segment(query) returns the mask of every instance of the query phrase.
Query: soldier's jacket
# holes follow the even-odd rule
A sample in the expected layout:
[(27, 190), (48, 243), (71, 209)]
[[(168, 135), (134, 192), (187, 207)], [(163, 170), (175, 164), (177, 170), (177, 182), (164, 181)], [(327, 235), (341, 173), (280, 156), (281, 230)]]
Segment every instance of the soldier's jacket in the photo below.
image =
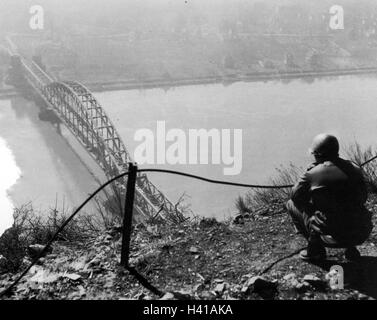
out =
[(371, 229), (371, 216), (364, 206), (367, 199), (367, 190), (362, 171), (359, 167), (350, 161), (339, 158), (330, 161), (326, 161), (320, 164), (315, 163), (310, 166), (293, 188), (292, 193), (292, 200), (298, 208), (313, 216), (314, 222), (323, 234), (329, 234), (338, 239), (343, 240), (358, 237), (365, 237), (365, 233), (370, 233)]

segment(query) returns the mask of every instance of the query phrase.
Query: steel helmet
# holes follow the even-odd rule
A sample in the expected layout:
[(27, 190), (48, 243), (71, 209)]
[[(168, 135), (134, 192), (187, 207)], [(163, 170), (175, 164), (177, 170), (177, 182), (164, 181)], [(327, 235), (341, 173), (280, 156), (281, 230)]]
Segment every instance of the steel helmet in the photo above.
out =
[(339, 152), (339, 143), (336, 137), (332, 135), (324, 133), (323, 133), (314, 137), (312, 145), (310, 149), (311, 153), (316, 156), (327, 157), (337, 157)]

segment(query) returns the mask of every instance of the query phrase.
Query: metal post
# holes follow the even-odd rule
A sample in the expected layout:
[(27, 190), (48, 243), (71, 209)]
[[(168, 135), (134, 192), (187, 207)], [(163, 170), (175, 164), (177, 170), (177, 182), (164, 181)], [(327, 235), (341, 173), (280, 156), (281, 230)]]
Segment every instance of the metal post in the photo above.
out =
[(137, 164), (129, 162), (129, 167), (126, 191), (125, 207), (124, 211), (122, 237), (121, 261), (121, 265), (127, 267), (128, 265), (130, 246), (131, 230), (132, 222), (133, 208), (135, 189), (137, 170)]

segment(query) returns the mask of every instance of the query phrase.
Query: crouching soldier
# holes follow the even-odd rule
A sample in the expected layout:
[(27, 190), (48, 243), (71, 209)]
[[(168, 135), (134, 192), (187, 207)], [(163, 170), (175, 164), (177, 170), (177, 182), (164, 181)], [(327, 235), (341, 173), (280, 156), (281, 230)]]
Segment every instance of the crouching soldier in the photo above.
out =
[(298, 233), (302, 234), (309, 242), (306, 250), (301, 251), (300, 257), (305, 260), (320, 260), (326, 257), (326, 247), (346, 248), (345, 255), (348, 260), (356, 260), (360, 255), (356, 247), (364, 242), (372, 231), (371, 215), (364, 205), (367, 198), (367, 189), (360, 167), (350, 161), (342, 159), (338, 156), (339, 146), (337, 138), (328, 134), (320, 134), (315, 137), (310, 151), (314, 157), (315, 161), (306, 171), (293, 188), (291, 199), (287, 204), (288, 212), (292, 219)]

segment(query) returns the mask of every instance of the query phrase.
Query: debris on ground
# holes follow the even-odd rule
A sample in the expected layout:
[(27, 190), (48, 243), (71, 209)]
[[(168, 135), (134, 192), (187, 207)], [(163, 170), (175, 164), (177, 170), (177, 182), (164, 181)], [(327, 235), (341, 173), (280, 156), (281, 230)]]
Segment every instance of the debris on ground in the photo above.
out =
[[(362, 257), (358, 264), (345, 261), (342, 249), (328, 249), (328, 259), (322, 264), (311, 264), (300, 260), (297, 254), (279, 261), (262, 276), (261, 271), (271, 264), (304, 246), (306, 241), (296, 235), (287, 214), (266, 214), (262, 209), (263, 215), (254, 215), (252, 219), (242, 218), (243, 223), (234, 223), (233, 221), (219, 222), (213, 219), (206, 219), (187, 221), (178, 225), (138, 225), (133, 228), (130, 251), (130, 265), (152, 285), (163, 293), (156, 295), (144, 287), (134, 275), (120, 265), (121, 239), (121, 227), (113, 227), (101, 235), (80, 243), (61, 241), (55, 242), (40, 262), (34, 266), (5, 299), (136, 299), (140, 300), (161, 299), (165, 300), (262, 299), (371, 299), (377, 298), (377, 234), (375, 230), (366, 243), (359, 247)], [(27, 251), (29, 255), (24, 258), (23, 267), (27, 266), (33, 257), (41, 253), (44, 247), (41, 243), (29, 247)], [(0, 268), (0, 291), (11, 284), (18, 274), (2, 273)], [(344, 271), (344, 289), (334, 285), (339, 275), (334, 270), (330, 271), (331, 266), (341, 266)], [(0, 255), (0, 266), (5, 262), (6, 258)]]

